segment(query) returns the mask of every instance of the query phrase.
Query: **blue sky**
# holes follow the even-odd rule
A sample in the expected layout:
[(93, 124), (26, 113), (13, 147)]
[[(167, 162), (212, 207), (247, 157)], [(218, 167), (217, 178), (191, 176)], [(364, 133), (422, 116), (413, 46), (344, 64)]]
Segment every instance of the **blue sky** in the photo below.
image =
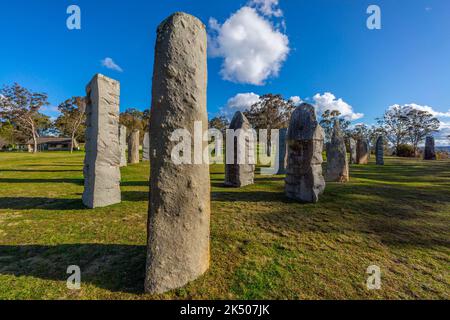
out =
[[(92, 1), (16, 0), (1, 3), (0, 22), (2, 49), (0, 53), (0, 85), (17, 82), (33, 90), (47, 92), (52, 106), (44, 111), (51, 116), (56, 115), (53, 107), (70, 96), (84, 95), (85, 86), (95, 73), (101, 73), (121, 81), (121, 110), (132, 107), (143, 109), (150, 107), (153, 58), (156, 28), (163, 19), (175, 11), (184, 11), (200, 18), (207, 26), (215, 46), (219, 46), (219, 52), (209, 55), (208, 111), (211, 117), (222, 111), (241, 107), (228, 102), (238, 94), (249, 94), (280, 93), (286, 98), (296, 96), (325, 106), (330, 104), (350, 109), (348, 114), (357, 122), (373, 123), (390, 105), (412, 103), (433, 109), (450, 131), (450, 2), (446, 0), (370, 0), (317, 0), (313, 1), (291, 0), (264, 0), (274, 4), (272, 14), (265, 12), (260, 0), (220, 1), (180, 0), (147, 1), (141, 0), (115, 1), (99, 0)], [(288, 43), (278, 43), (280, 52), (287, 48), (289, 53), (273, 58), (267, 48), (256, 48), (263, 57), (269, 55), (265, 63), (270, 75), (264, 78), (256, 85), (255, 75), (247, 75), (245, 69), (238, 75), (230, 75), (224, 80), (223, 61), (228, 54), (235, 54), (232, 44), (227, 47), (216, 36), (221, 32), (226, 39), (226, 32), (234, 32), (223, 28), (223, 23), (234, 16), (234, 27), (241, 22), (236, 12), (245, 6), (251, 7), (258, 22), (265, 21), (275, 39), (286, 39)], [(66, 9), (71, 3), (81, 7), (81, 30), (68, 30), (66, 26)], [(376, 3), (381, 9), (382, 30), (370, 30), (366, 27), (367, 7)], [(104, 67), (100, 61), (109, 57), (121, 68), (122, 72)], [(216, 19), (216, 26), (210, 24), (210, 18)], [(261, 33), (262, 42), (268, 33)], [(254, 79), (253, 84), (245, 80)], [(253, 37), (250, 31), (246, 36)]]

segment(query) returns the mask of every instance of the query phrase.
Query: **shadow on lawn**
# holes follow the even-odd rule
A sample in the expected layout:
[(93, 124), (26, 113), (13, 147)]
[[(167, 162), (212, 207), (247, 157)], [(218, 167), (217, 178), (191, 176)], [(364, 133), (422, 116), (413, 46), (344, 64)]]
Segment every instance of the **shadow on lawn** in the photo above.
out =
[(23, 210), (30, 210), (34, 209), (39, 210), (81, 210), (86, 209), (83, 205), (81, 199), (62, 199), (54, 198), (34, 197), (0, 197), (0, 209)]
[(216, 192), (212, 192), (212, 201), (217, 201), (228, 202), (226, 201), (235, 202), (266, 202), (291, 203), (297, 203), (297, 202), (286, 197), (285, 192), (271, 192), (255, 190), (253, 191), (243, 191), (236, 189), (239, 191), (231, 192), (222, 192), (224, 191)]
[(61, 170), (55, 169), (42, 169), (38, 170), (22, 169), (0, 169), (0, 172), (13, 172), (32, 173), (50, 173), (69, 172), (83, 172), (83, 170), (82, 169), (74, 170), (76, 169), (71, 170), (65, 169)]
[(83, 244), (72, 244), (68, 245), (45, 246), (39, 245), (0, 246), (0, 275), (29, 276), (47, 280), (66, 281), (70, 275), (66, 273), (68, 265), (78, 265), (81, 270), (81, 285), (89, 283), (101, 288), (112, 291), (138, 294), (143, 292), (146, 258), (146, 247), (137, 245)]
[(26, 184), (31, 183), (29, 184), (40, 183), (69, 183), (79, 185), (84, 185), (84, 179), (70, 179), (66, 178), (56, 179), (31, 179), (25, 178), (27, 179), (21, 178), (16, 179), (8, 178), (0, 178), (0, 183), (22, 183)]
[(144, 201), (148, 201), (150, 196), (149, 192), (143, 191), (122, 191), (121, 193), (122, 201), (139, 202)]
[[(432, 247), (439, 246), (446, 247), (450, 246), (448, 219), (443, 213), (442, 208), (446, 207), (450, 201), (447, 190), (443, 189), (430, 187), (421, 189), (416, 187), (372, 185), (371, 183), (347, 184), (334, 184), (327, 185), (327, 191), (321, 198), (319, 207), (311, 204), (304, 205), (300, 204), (283, 211), (282, 207), (275, 212), (257, 211), (248, 216), (257, 225), (268, 232), (279, 233), (288, 230), (297, 234), (308, 232), (314, 232), (340, 234), (357, 233), (370, 234), (374, 236), (374, 241), (397, 247), (408, 246)], [(260, 198), (270, 201), (269, 197), (276, 201), (275, 195), (265, 194)]]
[(144, 186), (148, 187), (149, 186), (149, 182), (148, 180), (146, 181), (123, 181), (119, 184), (123, 187), (134, 186)]

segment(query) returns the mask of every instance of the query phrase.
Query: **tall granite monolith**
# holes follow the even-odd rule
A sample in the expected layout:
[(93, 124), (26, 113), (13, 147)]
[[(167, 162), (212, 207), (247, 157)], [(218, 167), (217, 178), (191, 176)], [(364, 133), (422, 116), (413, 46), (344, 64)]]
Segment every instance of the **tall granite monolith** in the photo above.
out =
[(86, 115), (86, 143), (85, 148), (86, 152), (84, 162), (84, 190), (82, 198), (84, 205), (90, 208), (104, 207), (121, 202), (120, 179), (121, 181), (120, 166), (119, 120), (120, 82), (97, 73), (88, 85), (86, 89), (87, 96)]
[(384, 140), (383, 136), (379, 136), (376, 143), (375, 153), (376, 155), (376, 164), (379, 165), (384, 165)]
[(357, 164), (357, 143), (354, 138), (349, 138), (349, 142), (348, 140), (349, 146), (350, 160), (350, 164)]
[(335, 121), (334, 124), (331, 140), (327, 148), (327, 162), (326, 181), (337, 182), (349, 182), (349, 166), (348, 162), (344, 137), (341, 130), (339, 121)]
[(356, 151), (357, 155), (357, 164), (368, 164), (370, 155), (370, 151), (369, 144), (368, 140), (364, 138), (359, 138), (357, 141)]
[[(151, 293), (160, 293), (181, 287), (205, 273), (209, 267), (210, 255), (210, 182), (208, 161), (192, 161), (196, 164), (178, 164), (172, 160), (171, 154), (178, 142), (171, 139), (172, 133), (177, 129), (186, 130), (194, 137), (195, 123), (201, 122), (204, 135), (208, 129), (206, 101), (207, 79), (207, 38), (205, 26), (196, 18), (184, 13), (175, 13), (163, 22), (158, 28), (155, 53), (152, 96), (150, 150), (150, 164), (151, 168), (148, 231), (148, 250), (145, 283), (145, 291)], [(201, 151), (207, 149), (207, 141), (202, 141), (200, 136)], [(198, 158), (194, 152), (192, 159)]]
[(120, 124), (119, 129), (119, 138), (120, 158), (120, 167), (124, 167), (127, 166), (127, 130), (126, 126)]
[(436, 160), (435, 141), (435, 140), (433, 136), (429, 136), (425, 138), (427, 139), (426, 140), (424, 154), (424, 160)]
[(287, 163), (287, 173), (285, 183), (285, 190), (287, 197), (302, 202), (307, 202), (314, 203), (318, 202), (320, 195), (325, 191), (325, 181), (322, 172), (322, 167), (323, 159), (322, 155), (324, 139), (324, 131), (317, 121), (315, 111), (313, 106), (304, 102), (292, 113), (287, 135), (288, 156)]
[[(254, 137), (252, 136), (253, 132), (250, 123), (243, 113), (239, 111), (240, 112), (236, 112), (230, 124), (227, 136), (227, 146), (226, 150), (227, 154), (227, 159), (225, 167), (225, 180), (224, 185), (228, 187), (240, 188), (254, 183), (254, 177), (255, 165), (253, 160), (254, 154)], [(234, 132), (233, 136), (229, 135), (230, 132)], [(231, 151), (233, 155), (229, 155)]]
[(149, 132), (145, 132), (143, 142), (143, 161), (150, 161), (150, 141)]
[(284, 128), (279, 130), (278, 148), (277, 153), (279, 166), (277, 174), (281, 175), (286, 173), (286, 158), (287, 152), (286, 139), (288, 128)]
[(140, 141), (140, 134), (139, 130), (134, 129), (131, 133), (128, 138), (128, 163), (131, 164), (135, 164), (139, 163), (140, 159), (139, 150), (140, 144), (139, 139)]

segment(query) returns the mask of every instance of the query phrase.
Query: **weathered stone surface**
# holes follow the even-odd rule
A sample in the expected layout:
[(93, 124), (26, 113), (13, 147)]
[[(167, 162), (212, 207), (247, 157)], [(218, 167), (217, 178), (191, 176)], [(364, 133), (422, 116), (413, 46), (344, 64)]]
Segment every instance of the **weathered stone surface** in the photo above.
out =
[(103, 207), (121, 202), (120, 179), (120, 158), (119, 135), (119, 110), (120, 88), (119, 82), (97, 73), (86, 88), (87, 96), (86, 117), (86, 153), (84, 163), (84, 190), (82, 198), (84, 205), (90, 208)]
[(143, 142), (143, 161), (150, 161), (150, 150), (149, 152), (150, 147), (150, 143), (149, 132), (145, 132)]
[(139, 130), (133, 130), (129, 136), (128, 141), (128, 163), (131, 164), (135, 164), (139, 163), (140, 159), (139, 150), (140, 144), (139, 139), (140, 141), (140, 134)]
[[(245, 160), (240, 162), (238, 157), (239, 143), (239, 137), (234, 137), (234, 157), (230, 164), (228, 160), (225, 169), (225, 180), (224, 185), (228, 187), (233, 187), (238, 188), (253, 184), (254, 182), (254, 177), (255, 165), (252, 163), (250, 154), (254, 154), (254, 142), (249, 139), (245, 138), (245, 142), (241, 146), (241, 151), (245, 153)], [(240, 112), (236, 112), (230, 124), (229, 129), (234, 130), (236, 134), (250, 134), (252, 128), (248, 120), (243, 113), (239, 111)], [(233, 148), (227, 146), (227, 154)], [(230, 140), (226, 142), (229, 144)]]
[(425, 138), (427, 139), (426, 140), (424, 154), (424, 160), (436, 160), (435, 144), (435, 140), (433, 136), (429, 136)]
[(349, 146), (350, 160), (350, 164), (357, 164), (357, 143), (353, 138), (349, 138)]
[(376, 151), (375, 149), (376, 157), (376, 164), (379, 165), (384, 165), (384, 140), (383, 136), (379, 136), (376, 143)]
[[(195, 17), (182, 13), (176, 13), (167, 19), (159, 26), (155, 51), (152, 99), (150, 147), (150, 163), (151, 167), (148, 230), (148, 251), (145, 284), (145, 290), (150, 293), (160, 293), (183, 286), (202, 275), (209, 268), (210, 252), (210, 191), (209, 168), (208, 163), (175, 165), (171, 158), (171, 152), (178, 143), (170, 140), (173, 130), (186, 129), (194, 137), (194, 122), (201, 121), (205, 132), (208, 127), (206, 100), (207, 76), (207, 39), (205, 26)], [(207, 148), (207, 142), (202, 142), (203, 149)]]
[(361, 138), (357, 140), (357, 159), (356, 163), (359, 164), (368, 164), (370, 155), (369, 141), (368, 143), (367, 139), (361, 139)]
[(287, 173), (285, 183), (285, 188), (286, 194), (289, 198), (303, 202), (309, 202), (316, 203), (325, 189), (325, 181), (322, 172), (322, 167), (323, 159), (322, 155), (324, 139), (324, 132), (322, 128), (318, 123), (316, 117), (314, 107), (309, 104), (303, 103), (292, 114), (287, 135), (288, 154), (287, 165)]
[(120, 167), (124, 167), (127, 166), (127, 130), (126, 126), (120, 124), (119, 129), (119, 138), (120, 158)]
[(331, 140), (327, 148), (327, 165), (326, 180), (334, 182), (349, 182), (349, 168), (344, 137), (341, 130), (339, 121), (335, 121), (334, 124)]
[(286, 174), (286, 166), (287, 150), (286, 139), (288, 128), (284, 128), (279, 130), (278, 149), (278, 156), (279, 168), (277, 174), (281, 175), (282, 174)]

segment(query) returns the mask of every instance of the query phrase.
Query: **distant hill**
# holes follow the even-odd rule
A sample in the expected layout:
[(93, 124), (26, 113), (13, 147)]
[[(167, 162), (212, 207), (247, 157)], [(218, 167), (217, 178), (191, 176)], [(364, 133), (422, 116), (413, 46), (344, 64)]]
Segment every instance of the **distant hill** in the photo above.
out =
[(450, 146), (446, 146), (442, 147), (443, 146), (439, 147), (436, 147), (437, 150), (443, 152), (450, 152)]

